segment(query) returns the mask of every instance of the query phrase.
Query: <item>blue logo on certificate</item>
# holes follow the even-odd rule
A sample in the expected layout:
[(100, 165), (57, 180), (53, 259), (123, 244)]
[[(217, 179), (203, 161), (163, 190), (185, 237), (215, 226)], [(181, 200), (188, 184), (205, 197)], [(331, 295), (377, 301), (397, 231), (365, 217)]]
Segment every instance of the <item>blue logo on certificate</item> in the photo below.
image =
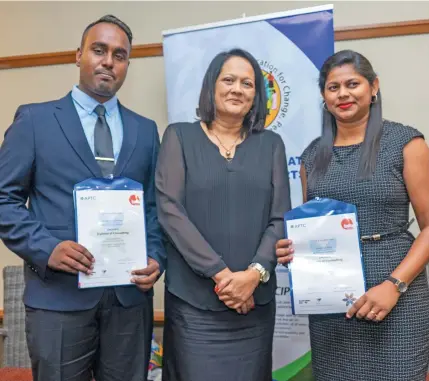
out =
[(345, 298), (341, 300), (346, 303), (346, 306), (353, 305), (353, 303), (357, 300), (356, 296), (355, 298), (353, 293), (347, 294), (346, 292), (345, 294)]

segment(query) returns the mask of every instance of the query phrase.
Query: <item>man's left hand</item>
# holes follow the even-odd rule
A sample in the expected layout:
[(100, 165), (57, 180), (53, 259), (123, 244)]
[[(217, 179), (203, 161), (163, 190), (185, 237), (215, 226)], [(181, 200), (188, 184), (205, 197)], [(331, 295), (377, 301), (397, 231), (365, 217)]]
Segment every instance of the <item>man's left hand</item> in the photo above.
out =
[(133, 270), (131, 274), (133, 275), (131, 282), (135, 284), (140, 290), (145, 292), (151, 289), (157, 281), (160, 274), (159, 263), (155, 260), (151, 258), (148, 258), (148, 265), (146, 268), (139, 270)]

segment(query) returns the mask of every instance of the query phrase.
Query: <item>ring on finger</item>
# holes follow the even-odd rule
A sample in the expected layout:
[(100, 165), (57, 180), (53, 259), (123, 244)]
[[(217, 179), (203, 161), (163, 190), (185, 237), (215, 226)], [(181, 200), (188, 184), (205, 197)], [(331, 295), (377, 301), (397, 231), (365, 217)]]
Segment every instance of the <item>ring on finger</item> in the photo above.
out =
[(377, 316), (377, 313), (376, 313), (372, 310), (369, 312), (375, 316), (373, 317), (377, 318), (378, 314)]

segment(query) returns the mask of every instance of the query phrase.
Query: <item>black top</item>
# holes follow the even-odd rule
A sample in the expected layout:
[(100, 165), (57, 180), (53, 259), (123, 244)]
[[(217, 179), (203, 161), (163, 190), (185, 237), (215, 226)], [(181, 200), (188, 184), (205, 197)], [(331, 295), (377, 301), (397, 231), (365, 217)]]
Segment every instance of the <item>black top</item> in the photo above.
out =
[(158, 159), (156, 178), (158, 218), (168, 237), (166, 246), (167, 254), (166, 284), (169, 291), (197, 308), (211, 310), (224, 310), (228, 308), (218, 298), (214, 291), (215, 282), (210, 277), (227, 267), (232, 271), (246, 270), (251, 262), (259, 263), (272, 273), (269, 283), (259, 285), (254, 294), (256, 304), (266, 304), (274, 298), (276, 285), (275, 272), (276, 263), (275, 242), (284, 236), (283, 214), (290, 209), (290, 190), (284, 144), (279, 134), (267, 130), (249, 135), (241, 144), (237, 145), (234, 158), (229, 162), (220, 154), (219, 149), (207, 136), (199, 122), (170, 124), (164, 135)]

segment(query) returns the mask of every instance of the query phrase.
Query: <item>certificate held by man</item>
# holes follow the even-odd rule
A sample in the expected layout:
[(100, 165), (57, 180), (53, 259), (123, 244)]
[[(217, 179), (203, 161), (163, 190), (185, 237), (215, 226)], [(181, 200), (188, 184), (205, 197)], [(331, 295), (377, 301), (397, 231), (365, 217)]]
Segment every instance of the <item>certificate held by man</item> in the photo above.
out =
[(294, 249), (294, 259), (290, 264), (291, 276), (290, 274), (292, 309), (294, 314), (318, 314), (345, 313), (356, 300), (365, 293), (365, 283), (360, 245), (356, 206), (335, 200), (317, 198), (289, 211), (285, 215), (285, 227), (287, 239), (292, 240)]
[(74, 197), (76, 220), (77, 242), (87, 248), (95, 259), (93, 272), (89, 274), (79, 273), (78, 288), (85, 288), (127, 285), (131, 285), (131, 270), (147, 268), (146, 237), (143, 188), (141, 184), (126, 178), (115, 178), (113, 179), (90, 179), (76, 185), (74, 191)]

